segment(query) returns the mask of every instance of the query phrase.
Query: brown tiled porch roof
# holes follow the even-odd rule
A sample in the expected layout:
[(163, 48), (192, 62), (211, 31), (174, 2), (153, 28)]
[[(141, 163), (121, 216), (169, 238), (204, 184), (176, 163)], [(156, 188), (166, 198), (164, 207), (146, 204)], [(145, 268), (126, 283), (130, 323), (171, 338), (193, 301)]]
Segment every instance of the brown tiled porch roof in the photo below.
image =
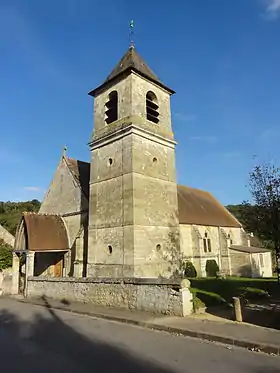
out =
[(68, 250), (69, 248), (68, 236), (64, 222), (61, 216), (53, 214), (24, 213), (23, 213), (22, 221), (19, 227), (16, 238), (15, 249), (22, 249), (19, 245), (18, 238), (22, 233), (22, 229), (24, 229), (25, 237), (25, 249), (32, 251), (57, 251)]

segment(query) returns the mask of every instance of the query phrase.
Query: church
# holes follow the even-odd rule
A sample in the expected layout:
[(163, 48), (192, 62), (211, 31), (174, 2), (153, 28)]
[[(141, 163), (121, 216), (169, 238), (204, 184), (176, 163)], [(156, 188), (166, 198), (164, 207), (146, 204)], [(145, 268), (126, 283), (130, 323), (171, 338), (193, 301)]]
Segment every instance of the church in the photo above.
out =
[(70, 158), (64, 151), (38, 213), (24, 213), (16, 235), (14, 249), (14, 270), (20, 265), (19, 254), (24, 253), (26, 258), (25, 275), (52, 278), (156, 278), (171, 278), (185, 261), (193, 262), (199, 277), (206, 277), (206, 261), (214, 259), (224, 275), (266, 277), (272, 276), (271, 252), (262, 247), (257, 238), (246, 232), (238, 220), (208, 192), (176, 184), (175, 148), (176, 144), (172, 130), (170, 98), (175, 92), (161, 81), (132, 46), (131, 46), (102, 84), (88, 93), (94, 100), (94, 128), (89, 146), (90, 152), (90, 163)]

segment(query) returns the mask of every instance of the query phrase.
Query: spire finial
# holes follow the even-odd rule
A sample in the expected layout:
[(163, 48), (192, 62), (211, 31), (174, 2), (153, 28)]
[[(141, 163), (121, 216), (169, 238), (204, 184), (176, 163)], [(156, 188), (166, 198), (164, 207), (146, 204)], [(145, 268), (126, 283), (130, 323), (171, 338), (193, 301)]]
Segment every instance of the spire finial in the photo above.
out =
[(130, 48), (133, 48), (134, 47), (134, 43), (133, 39), (134, 35), (134, 20), (131, 20), (130, 23), (129, 37), (130, 39)]
[(67, 147), (65, 144), (63, 148), (63, 152), (62, 156), (65, 157), (66, 157)]

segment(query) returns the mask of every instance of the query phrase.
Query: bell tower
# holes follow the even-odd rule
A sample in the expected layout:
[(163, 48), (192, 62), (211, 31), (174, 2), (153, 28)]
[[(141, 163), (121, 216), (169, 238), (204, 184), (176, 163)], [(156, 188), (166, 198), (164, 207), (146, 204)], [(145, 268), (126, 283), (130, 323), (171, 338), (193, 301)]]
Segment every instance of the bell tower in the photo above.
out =
[(154, 277), (170, 275), (170, 255), (174, 245), (179, 245), (179, 231), (175, 155), (175, 144), (171, 122), (170, 97), (174, 92), (160, 81), (139, 55), (132, 45), (107, 78), (104, 83), (89, 93), (94, 99), (94, 130), (90, 144), (91, 158), (91, 170), (89, 211), (88, 276), (121, 278), (128, 277)]

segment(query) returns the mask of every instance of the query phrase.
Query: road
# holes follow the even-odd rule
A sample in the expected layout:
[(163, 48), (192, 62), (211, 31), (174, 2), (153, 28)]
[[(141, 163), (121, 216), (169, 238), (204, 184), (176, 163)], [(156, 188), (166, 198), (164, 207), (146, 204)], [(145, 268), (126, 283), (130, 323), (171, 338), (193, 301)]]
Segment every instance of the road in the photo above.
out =
[(83, 373), (87, 372), (110, 373), (120, 372), (125, 373), (173, 373), (177, 372), (192, 373), (280, 373), (280, 358), (236, 348), (229, 348), (225, 346), (161, 332), (154, 331), (128, 325), (77, 315), (64, 311), (53, 311), (49, 307), (44, 308), (21, 303), (8, 299), (0, 298), (0, 356), (1, 372), (18, 373), (18, 372), (43, 373), (52, 371), (62, 373)]

